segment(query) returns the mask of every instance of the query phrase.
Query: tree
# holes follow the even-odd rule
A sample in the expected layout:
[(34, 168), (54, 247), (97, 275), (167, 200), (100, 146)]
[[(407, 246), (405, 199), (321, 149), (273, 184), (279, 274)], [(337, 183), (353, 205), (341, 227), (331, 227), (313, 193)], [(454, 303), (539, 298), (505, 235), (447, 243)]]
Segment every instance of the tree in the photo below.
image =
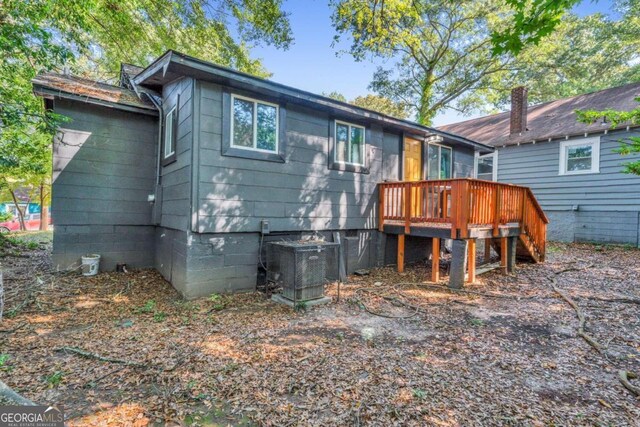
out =
[(372, 110), (398, 118), (405, 119), (409, 117), (409, 110), (408, 106), (402, 103), (392, 101), (391, 99), (379, 95), (371, 94), (363, 96), (359, 96), (353, 99), (350, 103), (360, 107), (366, 108)]
[[(603, 111), (587, 110), (589, 111), (576, 111), (578, 116), (578, 120), (584, 123), (593, 123), (599, 120), (605, 120), (610, 123), (612, 129), (617, 128), (620, 124), (625, 123), (632, 125), (636, 125), (640, 124), (640, 105), (636, 108), (627, 112), (608, 109)], [(640, 137), (635, 136), (631, 136), (621, 139), (619, 148), (613, 151), (624, 156), (634, 154), (640, 154)], [(640, 175), (640, 160), (628, 162), (623, 164), (624, 168), (623, 172), (630, 174)], [(640, 103), (640, 97), (635, 99)]]
[(507, 53), (518, 54), (528, 45), (538, 45), (543, 38), (553, 32), (560, 23), (563, 15), (582, 0), (504, 0), (514, 11), (511, 25), (501, 30), (494, 31), (491, 35), (494, 55), (499, 55)]
[(596, 14), (582, 18), (568, 13), (552, 34), (545, 37), (543, 43), (526, 46), (520, 53), (510, 69), (494, 74), (487, 79), (485, 86), (467, 95), (461, 102), (462, 107), (485, 104), (490, 105), (497, 109), (503, 109), (509, 105), (511, 88), (521, 85), (528, 86), (530, 103), (538, 103), (583, 94), (640, 80), (640, 19), (633, 15), (638, 10), (618, 8), (623, 14), (617, 21), (600, 14)]
[(336, 91), (334, 91), (327, 93), (322, 93), (323, 96), (334, 99), (338, 101), (347, 103), (402, 119), (406, 119), (409, 115), (409, 107), (402, 103), (396, 102), (388, 98), (379, 95), (371, 94), (363, 96), (359, 96), (350, 101), (342, 94)]
[[(442, 109), (451, 108), (463, 113), (478, 111), (492, 112), (508, 105), (511, 88), (521, 85), (528, 86), (531, 103), (542, 102), (623, 84), (640, 79), (640, 11), (639, 0), (619, 0), (614, 4), (621, 19), (612, 19), (600, 13), (582, 18), (564, 11), (560, 20), (559, 9), (545, 0), (518, 1), (484, 0), (478, 2), (433, 0), (335, 0), (333, 19), (339, 38), (346, 35), (353, 39), (349, 51), (356, 59), (363, 60), (372, 56), (391, 59), (395, 67), (378, 67), (369, 88), (383, 96), (406, 104), (415, 112), (417, 121), (426, 124)], [(508, 33), (515, 23), (527, 27), (520, 30), (521, 46), (500, 51), (495, 50), (496, 34)], [(536, 24), (546, 28), (536, 33)], [(547, 7), (548, 11), (535, 10)]]
[[(76, 74), (114, 82), (121, 62), (144, 65), (168, 49), (174, 49), (260, 76), (268, 75), (260, 61), (249, 57), (249, 45), (260, 43), (287, 48), (292, 40), (288, 17), (281, 9), (281, 0), (133, 0), (125, 2), (114, 0), (0, 0), (0, 83), (0, 185), (35, 179), (41, 183), (47, 182), (47, 171), (42, 166), (42, 153), (50, 151), (51, 137), (64, 118), (44, 110), (41, 100), (32, 94), (31, 80), (40, 72), (68, 67)], [(44, 174), (36, 179), (37, 170)]]
[(415, 110), (417, 122), (428, 125), (439, 110), (448, 107), (455, 107), (454, 103), (460, 96), (485, 84), (488, 76), (511, 68), (513, 58), (509, 55), (492, 56), (491, 33), (500, 29), (501, 17), (509, 12), (501, 0), (466, 1), (462, 0), (334, 0), (335, 9), (332, 18), (339, 37), (346, 34), (353, 40), (349, 52), (359, 61), (371, 55), (397, 60), (396, 70), (378, 68), (369, 87), (378, 94), (409, 106)]

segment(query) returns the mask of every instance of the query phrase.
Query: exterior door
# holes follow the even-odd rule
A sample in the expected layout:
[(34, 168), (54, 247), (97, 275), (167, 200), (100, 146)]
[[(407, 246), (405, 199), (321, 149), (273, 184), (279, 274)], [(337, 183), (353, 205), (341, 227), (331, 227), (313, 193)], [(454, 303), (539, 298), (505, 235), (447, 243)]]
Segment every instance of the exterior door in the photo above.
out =
[[(418, 181), (422, 180), (422, 142), (408, 137), (404, 139), (404, 181)], [(420, 200), (419, 193), (419, 188), (413, 188), (411, 198), (411, 216), (419, 216), (419, 210)]]

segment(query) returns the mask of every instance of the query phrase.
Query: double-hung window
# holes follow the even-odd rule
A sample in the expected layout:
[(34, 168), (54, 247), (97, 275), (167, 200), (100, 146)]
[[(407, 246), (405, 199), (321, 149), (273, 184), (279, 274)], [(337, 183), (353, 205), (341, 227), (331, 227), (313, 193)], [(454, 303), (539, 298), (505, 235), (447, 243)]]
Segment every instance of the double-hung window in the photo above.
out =
[(592, 173), (599, 173), (600, 137), (595, 137), (578, 140), (568, 140), (560, 142), (560, 162), (559, 175), (566, 175)]
[(478, 179), (490, 181), (497, 181), (497, 171), (498, 151), (489, 154), (481, 155), (476, 158), (476, 178)]
[(452, 148), (436, 144), (429, 143), (427, 156), (428, 158), (428, 179), (436, 180), (437, 179), (448, 179), (452, 177)]
[(335, 162), (340, 163), (361, 166), (365, 166), (365, 128), (361, 126), (339, 121), (335, 121)]
[(273, 153), (278, 153), (278, 136), (279, 132), (278, 113), (278, 105), (235, 95), (231, 95), (231, 102), (232, 117), (231, 124), (231, 146), (235, 148)]

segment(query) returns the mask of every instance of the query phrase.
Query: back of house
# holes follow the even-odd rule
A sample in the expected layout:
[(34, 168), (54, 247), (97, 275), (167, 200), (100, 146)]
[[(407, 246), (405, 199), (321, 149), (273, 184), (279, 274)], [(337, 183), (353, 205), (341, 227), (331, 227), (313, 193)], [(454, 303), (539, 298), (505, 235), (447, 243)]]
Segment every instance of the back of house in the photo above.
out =
[[(266, 242), (304, 238), (317, 234), (329, 240), (340, 239), (347, 272), (396, 262), (396, 236), (378, 232), (377, 184), (388, 181), (473, 177), (474, 158), (492, 152), (492, 148), (465, 138), (313, 94), (169, 51), (145, 68), (123, 65), (119, 85), (114, 86), (58, 74), (44, 74), (33, 80), (36, 93), (44, 97), (48, 107), (69, 118), (54, 140), (54, 177), (52, 195), (54, 218), (54, 263), (61, 269), (73, 268), (84, 253), (101, 253), (104, 268), (112, 269), (117, 262), (137, 267), (155, 267), (185, 296), (190, 298), (218, 292), (254, 289), (261, 273)], [(426, 257), (429, 242), (408, 238), (405, 257), (409, 260)]]
[(640, 245), (640, 177), (623, 173), (624, 163), (640, 160), (640, 154), (622, 156), (615, 151), (621, 144), (629, 143), (629, 137), (640, 137), (640, 124), (623, 123), (613, 129), (606, 119), (590, 124), (578, 122), (576, 110), (604, 110), (629, 111), (638, 107), (637, 99), (640, 95), (640, 82), (532, 106), (527, 104), (527, 88), (521, 87), (512, 90), (511, 111), (440, 127), (444, 131), (455, 133), (495, 147), (495, 152), (485, 155), (478, 155), (476, 159), (476, 174), (478, 178), (524, 185), (531, 188), (550, 219), (548, 234), (549, 240), (602, 242)]

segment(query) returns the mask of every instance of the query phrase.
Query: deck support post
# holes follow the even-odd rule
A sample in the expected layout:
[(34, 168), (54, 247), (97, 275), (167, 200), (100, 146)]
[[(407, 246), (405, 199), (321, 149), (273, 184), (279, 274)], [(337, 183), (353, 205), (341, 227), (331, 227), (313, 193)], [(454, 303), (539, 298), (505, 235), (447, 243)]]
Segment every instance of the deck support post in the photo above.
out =
[(484, 239), (484, 263), (487, 264), (490, 262), (491, 254), (491, 240), (493, 239), (487, 238), (489, 239)]
[(471, 238), (468, 242), (468, 272), (467, 283), (474, 283), (476, 279), (476, 240)]
[(467, 259), (467, 253), (468, 245), (467, 240), (455, 239), (452, 243), (452, 251), (450, 272), (449, 279), (449, 288), (459, 289), (464, 287)]
[(432, 238), (432, 263), (431, 268), (432, 266), (431, 281), (434, 282), (439, 282), (440, 277), (439, 273), (440, 255), (440, 238)]
[(506, 268), (508, 273), (511, 273), (515, 271), (516, 261), (516, 253), (517, 249), (518, 237), (517, 236), (507, 237), (507, 257)]
[(405, 247), (405, 236), (404, 234), (400, 234), (398, 235), (397, 258), (397, 269), (400, 273), (404, 272)]
[(507, 274), (507, 261), (508, 257), (507, 250), (507, 239), (506, 237), (502, 237), (501, 239), (500, 237), (500, 253), (501, 259), (500, 266), (502, 274)]

